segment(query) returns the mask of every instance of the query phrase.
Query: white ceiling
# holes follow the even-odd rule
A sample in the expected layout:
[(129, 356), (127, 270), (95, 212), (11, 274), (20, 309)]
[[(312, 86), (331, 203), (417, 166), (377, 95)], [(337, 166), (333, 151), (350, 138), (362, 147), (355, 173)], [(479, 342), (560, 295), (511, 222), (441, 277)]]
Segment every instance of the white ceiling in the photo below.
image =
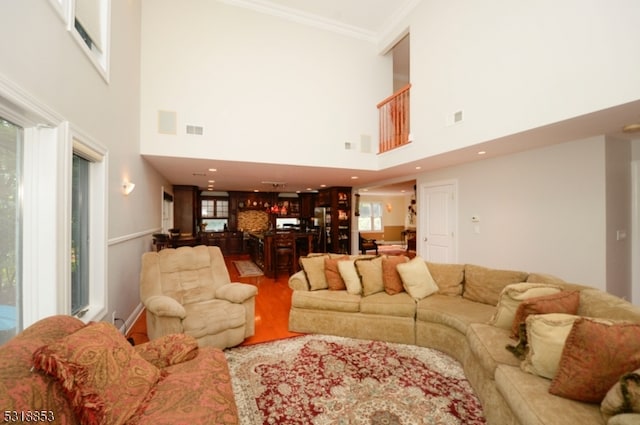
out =
[[(605, 134), (628, 139), (620, 130), (626, 124), (637, 121), (640, 101), (627, 104), (523, 133), (484, 143), (480, 145), (428, 158), (420, 158), (410, 163), (382, 170), (341, 169), (260, 163), (146, 156), (147, 161), (174, 185), (194, 185), (206, 190), (210, 180), (214, 180), (214, 190), (235, 191), (248, 191), (252, 190), (289, 192), (313, 190), (334, 186), (371, 186), (371, 193), (390, 193), (413, 189), (415, 176), (429, 170), (508, 154), (551, 144)], [(350, 31), (374, 39), (398, 18), (414, 7), (421, 0), (221, 0), (241, 7), (245, 7), (304, 22), (311, 25), (332, 26), (338, 29), (348, 27)], [(487, 151), (481, 157), (476, 153), (480, 150)], [(275, 188), (272, 183), (263, 182), (285, 183)]]

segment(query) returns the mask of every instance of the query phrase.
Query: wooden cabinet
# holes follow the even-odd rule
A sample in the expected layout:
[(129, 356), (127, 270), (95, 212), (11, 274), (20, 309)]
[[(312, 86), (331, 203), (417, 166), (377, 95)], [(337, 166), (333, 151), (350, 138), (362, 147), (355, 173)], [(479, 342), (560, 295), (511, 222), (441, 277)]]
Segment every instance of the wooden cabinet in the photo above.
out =
[(177, 185), (173, 187), (174, 193), (174, 228), (180, 229), (181, 236), (188, 234), (195, 237), (198, 232), (197, 228), (199, 209), (199, 190), (197, 186), (181, 186)]
[(351, 187), (332, 187), (319, 192), (318, 197), (318, 205), (325, 207), (327, 226), (327, 248), (330, 252), (339, 253), (350, 253), (351, 247)]
[(244, 254), (245, 250), (244, 236), (242, 232), (234, 231), (232, 232), (203, 232), (201, 235), (201, 243), (211, 246), (218, 246), (224, 255)]

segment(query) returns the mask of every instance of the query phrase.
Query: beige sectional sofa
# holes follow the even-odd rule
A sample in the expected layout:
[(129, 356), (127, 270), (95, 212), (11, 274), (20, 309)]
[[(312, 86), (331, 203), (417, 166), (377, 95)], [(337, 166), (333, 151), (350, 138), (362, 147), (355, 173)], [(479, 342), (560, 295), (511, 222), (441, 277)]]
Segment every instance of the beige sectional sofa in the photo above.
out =
[[(636, 349), (640, 326), (640, 309), (626, 301), (594, 288), (568, 283), (549, 275), (506, 270), (497, 270), (474, 265), (429, 263), (416, 256), (415, 260), (365, 256), (327, 255), (301, 259), (302, 270), (289, 277), (289, 285), (293, 290), (289, 322), (289, 329), (294, 332), (317, 333), (418, 345), (438, 349), (454, 357), (463, 365), (466, 375), (483, 404), (488, 423), (497, 425), (510, 424), (640, 424), (640, 413), (614, 414), (624, 410), (640, 411), (640, 370), (635, 370), (638, 381), (629, 386), (631, 396), (627, 396), (627, 406), (622, 406), (620, 385), (608, 392), (605, 399), (615, 404), (603, 415), (600, 402), (585, 402), (549, 393), (551, 385), (563, 385), (559, 378), (545, 377), (533, 372), (534, 365), (551, 364), (566, 381), (581, 381), (566, 376), (574, 372), (564, 353), (565, 339), (556, 342), (559, 333), (574, 345), (577, 337), (567, 336), (580, 317), (599, 318), (610, 329), (619, 329), (618, 320), (633, 324), (622, 328), (626, 339), (615, 342), (631, 350), (629, 364), (635, 365), (628, 373), (640, 367), (640, 349)], [(525, 310), (517, 309), (529, 293), (532, 305), (553, 298), (575, 296), (574, 314), (545, 315), (532, 313), (525, 321), (527, 328), (514, 326), (512, 316)], [(519, 358), (505, 347), (517, 345), (519, 341), (514, 332), (521, 336), (529, 336), (530, 343), (526, 356)], [(423, 284), (421, 280), (429, 281), (426, 292), (415, 291), (414, 283)], [(529, 347), (547, 342), (549, 337), (555, 345), (548, 349), (543, 345), (537, 345), (537, 352)], [(408, 291), (397, 292), (398, 279)], [(394, 281), (391, 291), (387, 291), (387, 280)], [(537, 335), (533, 329), (550, 329)], [(595, 321), (588, 319), (580, 319), (591, 326)], [(342, 279), (344, 288), (339, 287), (337, 275)], [(609, 364), (601, 364), (606, 370)]]

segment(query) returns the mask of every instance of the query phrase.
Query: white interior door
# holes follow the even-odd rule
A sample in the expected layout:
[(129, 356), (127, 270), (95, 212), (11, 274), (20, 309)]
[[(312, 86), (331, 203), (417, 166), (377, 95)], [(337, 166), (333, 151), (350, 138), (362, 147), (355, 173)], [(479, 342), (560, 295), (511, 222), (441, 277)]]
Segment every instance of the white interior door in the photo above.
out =
[(426, 184), (421, 187), (420, 207), (418, 213), (420, 217), (419, 242), (420, 247), (418, 251), (425, 260), (443, 263), (453, 263), (457, 262), (456, 240), (457, 206), (456, 200), (457, 184), (453, 182), (434, 184)]

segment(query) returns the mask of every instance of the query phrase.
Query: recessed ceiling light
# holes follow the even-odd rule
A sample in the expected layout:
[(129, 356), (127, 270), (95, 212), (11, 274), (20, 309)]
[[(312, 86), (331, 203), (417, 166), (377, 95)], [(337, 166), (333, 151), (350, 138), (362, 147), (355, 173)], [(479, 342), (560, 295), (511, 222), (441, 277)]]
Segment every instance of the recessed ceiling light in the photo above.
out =
[(215, 180), (208, 180), (208, 183), (215, 183)]
[(217, 170), (216, 168), (209, 168), (209, 171), (214, 172), (218, 171)]
[(351, 179), (354, 180), (358, 179), (360, 177), (356, 176), (352, 176)]
[(486, 151), (478, 151), (477, 154), (480, 155), (485, 155), (486, 153)]
[(416, 166), (415, 169), (417, 170), (419, 170), (423, 167), (419, 166)]
[(323, 188), (327, 186), (326, 184), (321, 184), (320, 187), (324, 187)]
[(312, 191), (313, 189), (309, 187), (305, 189), (308, 191)]
[(256, 193), (260, 191), (258, 189), (254, 189), (254, 190), (252, 191)]

